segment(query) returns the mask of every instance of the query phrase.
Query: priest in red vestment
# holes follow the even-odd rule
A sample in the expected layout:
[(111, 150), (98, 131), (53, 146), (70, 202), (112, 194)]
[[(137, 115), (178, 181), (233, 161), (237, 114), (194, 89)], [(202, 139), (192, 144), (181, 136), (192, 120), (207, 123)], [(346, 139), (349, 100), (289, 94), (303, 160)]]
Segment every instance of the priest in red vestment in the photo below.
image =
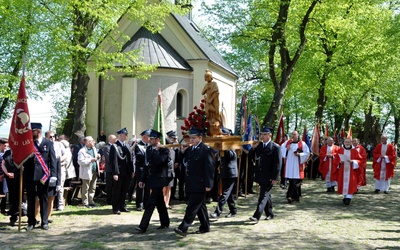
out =
[(391, 144), (387, 143), (388, 137), (384, 133), (381, 137), (381, 143), (377, 145), (374, 149), (373, 154), (373, 162), (372, 167), (374, 172), (375, 184), (375, 193), (382, 191), (386, 194), (388, 193), (391, 178), (394, 176), (394, 169), (396, 165), (396, 152), (395, 147)]
[(339, 147), (336, 145), (334, 145), (334, 141), (332, 137), (328, 137), (325, 145), (321, 147), (319, 157), (320, 161), (319, 162), (319, 171), (322, 175), (323, 179), (324, 179), (326, 184), (327, 190), (326, 192), (334, 192), (335, 190), (335, 186), (337, 186), (337, 180), (336, 182), (337, 176), (337, 165), (334, 164), (335, 160), (338, 156), (337, 151), (338, 153)]
[(344, 195), (343, 202), (346, 205), (350, 205), (351, 200), (353, 196), (357, 191), (357, 187), (359, 174), (359, 168), (362, 160), (360, 155), (358, 151), (352, 147), (352, 139), (347, 137), (344, 141), (344, 146), (338, 150), (338, 157), (335, 161), (338, 168), (337, 173), (338, 193)]
[(362, 159), (361, 162), (359, 169), (360, 174), (358, 182), (358, 188), (359, 190), (361, 186), (366, 186), (367, 182), (366, 181), (366, 176), (367, 158), (367, 153), (364, 147), (359, 143), (359, 139), (357, 138), (353, 138), (352, 141), (353, 147), (359, 152)]

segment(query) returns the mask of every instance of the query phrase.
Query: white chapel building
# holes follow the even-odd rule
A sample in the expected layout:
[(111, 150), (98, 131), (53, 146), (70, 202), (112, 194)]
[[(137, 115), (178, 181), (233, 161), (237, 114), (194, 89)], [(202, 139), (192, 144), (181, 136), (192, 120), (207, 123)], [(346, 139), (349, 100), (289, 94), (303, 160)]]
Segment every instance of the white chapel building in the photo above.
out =
[(138, 79), (134, 77), (127, 76), (122, 73), (111, 73), (113, 80), (107, 80), (96, 76), (95, 72), (89, 73), (90, 79), (88, 88), (86, 124), (87, 128), (86, 135), (98, 136), (99, 131), (104, 130), (106, 135), (113, 134), (121, 128), (126, 127), (130, 137), (134, 135), (138, 136), (144, 130), (153, 127), (154, 117), (156, 112), (158, 89), (161, 89), (165, 131), (176, 130), (179, 138), (182, 138), (180, 128), (184, 120), (203, 97), (201, 92), (205, 84), (204, 75), (206, 69), (210, 69), (213, 73), (214, 80), (218, 85), (220, 94), (219, 99), (223, 126), (234, 130), (235, 126), (237, 91), (237, 76), (233, 70), (200, 31), (189, 17), (171, 14), (165, 21), (165, 28), (159, 33), (154, 34), (125, 17), (119, 19), (119, 26), (123, 34), (131, 38), (123, 47), (123, 52), (143, 47), (143, 62), (159, 66), (148, 79)]

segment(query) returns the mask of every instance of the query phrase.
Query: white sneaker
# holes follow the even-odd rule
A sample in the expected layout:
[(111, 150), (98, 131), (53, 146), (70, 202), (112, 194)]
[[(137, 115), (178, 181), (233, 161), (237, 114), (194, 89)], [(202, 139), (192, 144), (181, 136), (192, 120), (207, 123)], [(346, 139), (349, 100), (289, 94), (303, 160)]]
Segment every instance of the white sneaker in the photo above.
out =
[(64, 210), (64, 206), (60, 206), (56, 209), (59, 211), (63, 211)]

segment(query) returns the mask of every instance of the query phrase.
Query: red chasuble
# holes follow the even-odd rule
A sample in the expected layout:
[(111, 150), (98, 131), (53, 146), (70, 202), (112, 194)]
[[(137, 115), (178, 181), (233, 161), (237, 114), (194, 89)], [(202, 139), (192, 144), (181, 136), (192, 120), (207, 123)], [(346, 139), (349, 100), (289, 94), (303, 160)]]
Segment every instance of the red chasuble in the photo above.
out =
[[(337, 173), (338, 191), (339, 194), (347, 195), (348, 194), (353, 194), (357, 192), (357, 187), (360, 171), (359, 173), (359, 169), (353, 169), (357, 165), (352, 162), (352, 163), (345, 162), (340, 164), (340, 158), (335, 159), (338, 167)], [(360, 167), (361, 161), (361, 157), (359, 153), (356, 149), (350, 149), (350, 160), (355, 160)], [(345, 154), (345, 148), (339, 148), (338, 155)]]
[(320, 162), (319, 166), (319, 170), (325, 180), (326, 180), (326, 176), (329, 172), (330, 170), (330, 180), (328, 181), (335, 181), (337, 177), (336, 178), (337, 170), (337, 163), (335, 163), (335, 159), (338, 157), (337, 153), (339, 149), (340, 148), (336, 145), (332, 145), (332, 150), (331, 154), (333, 155), (333, 158), (328, 158), (327, 156), (328, 152), (327, 151), (328, 147), (329, 146), (325, 145), (321, 147), (319, 158)]
[[(386, 155), (386, 157), (387, 155), (390, 162), (386, 164), (386, 177), (385, 181), (394, 176), (394, 169), (396, 165), (396, 154), (394, 146), (391, 144), (387, 144), (387, 148)], [(375, 148), (373, 152), (373, 156), (374, 156), (372, 167), (374, 172), (374, 177), (376, 180), (380, 180), (380, 176), (381, 166), (382, 161), (378, 162), (377, 162), (379, 158), (381, 155), (382, 148), (382, 144), (378, 144)]]

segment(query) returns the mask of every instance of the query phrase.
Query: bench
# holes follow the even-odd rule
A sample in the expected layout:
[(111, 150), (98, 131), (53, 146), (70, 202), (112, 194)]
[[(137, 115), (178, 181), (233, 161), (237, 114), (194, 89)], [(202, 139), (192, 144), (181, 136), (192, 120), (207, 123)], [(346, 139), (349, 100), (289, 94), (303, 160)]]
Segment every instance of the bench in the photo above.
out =
[[(71, 181), (71, 186), (68, 191), (68, 192), (72, 190), (71, 200), (72, 199), (77, 198), (80, 191), (81, 191), (82, 187), (81, 181)], [(96, 185), (96, 190), (98, 190), (100, 194), (95, 197), (98, 198), (102, 196), (101, 188), (99, 191), (100, 186), (101, 187), (103, 187), (103, 190), (106, 184), (105, 182), (97, 182)], [(65, 189), (64, 187), (64, 191), (66, 191)], [(64, 192), (64, 196), (65, 198), (65, 194)]]

